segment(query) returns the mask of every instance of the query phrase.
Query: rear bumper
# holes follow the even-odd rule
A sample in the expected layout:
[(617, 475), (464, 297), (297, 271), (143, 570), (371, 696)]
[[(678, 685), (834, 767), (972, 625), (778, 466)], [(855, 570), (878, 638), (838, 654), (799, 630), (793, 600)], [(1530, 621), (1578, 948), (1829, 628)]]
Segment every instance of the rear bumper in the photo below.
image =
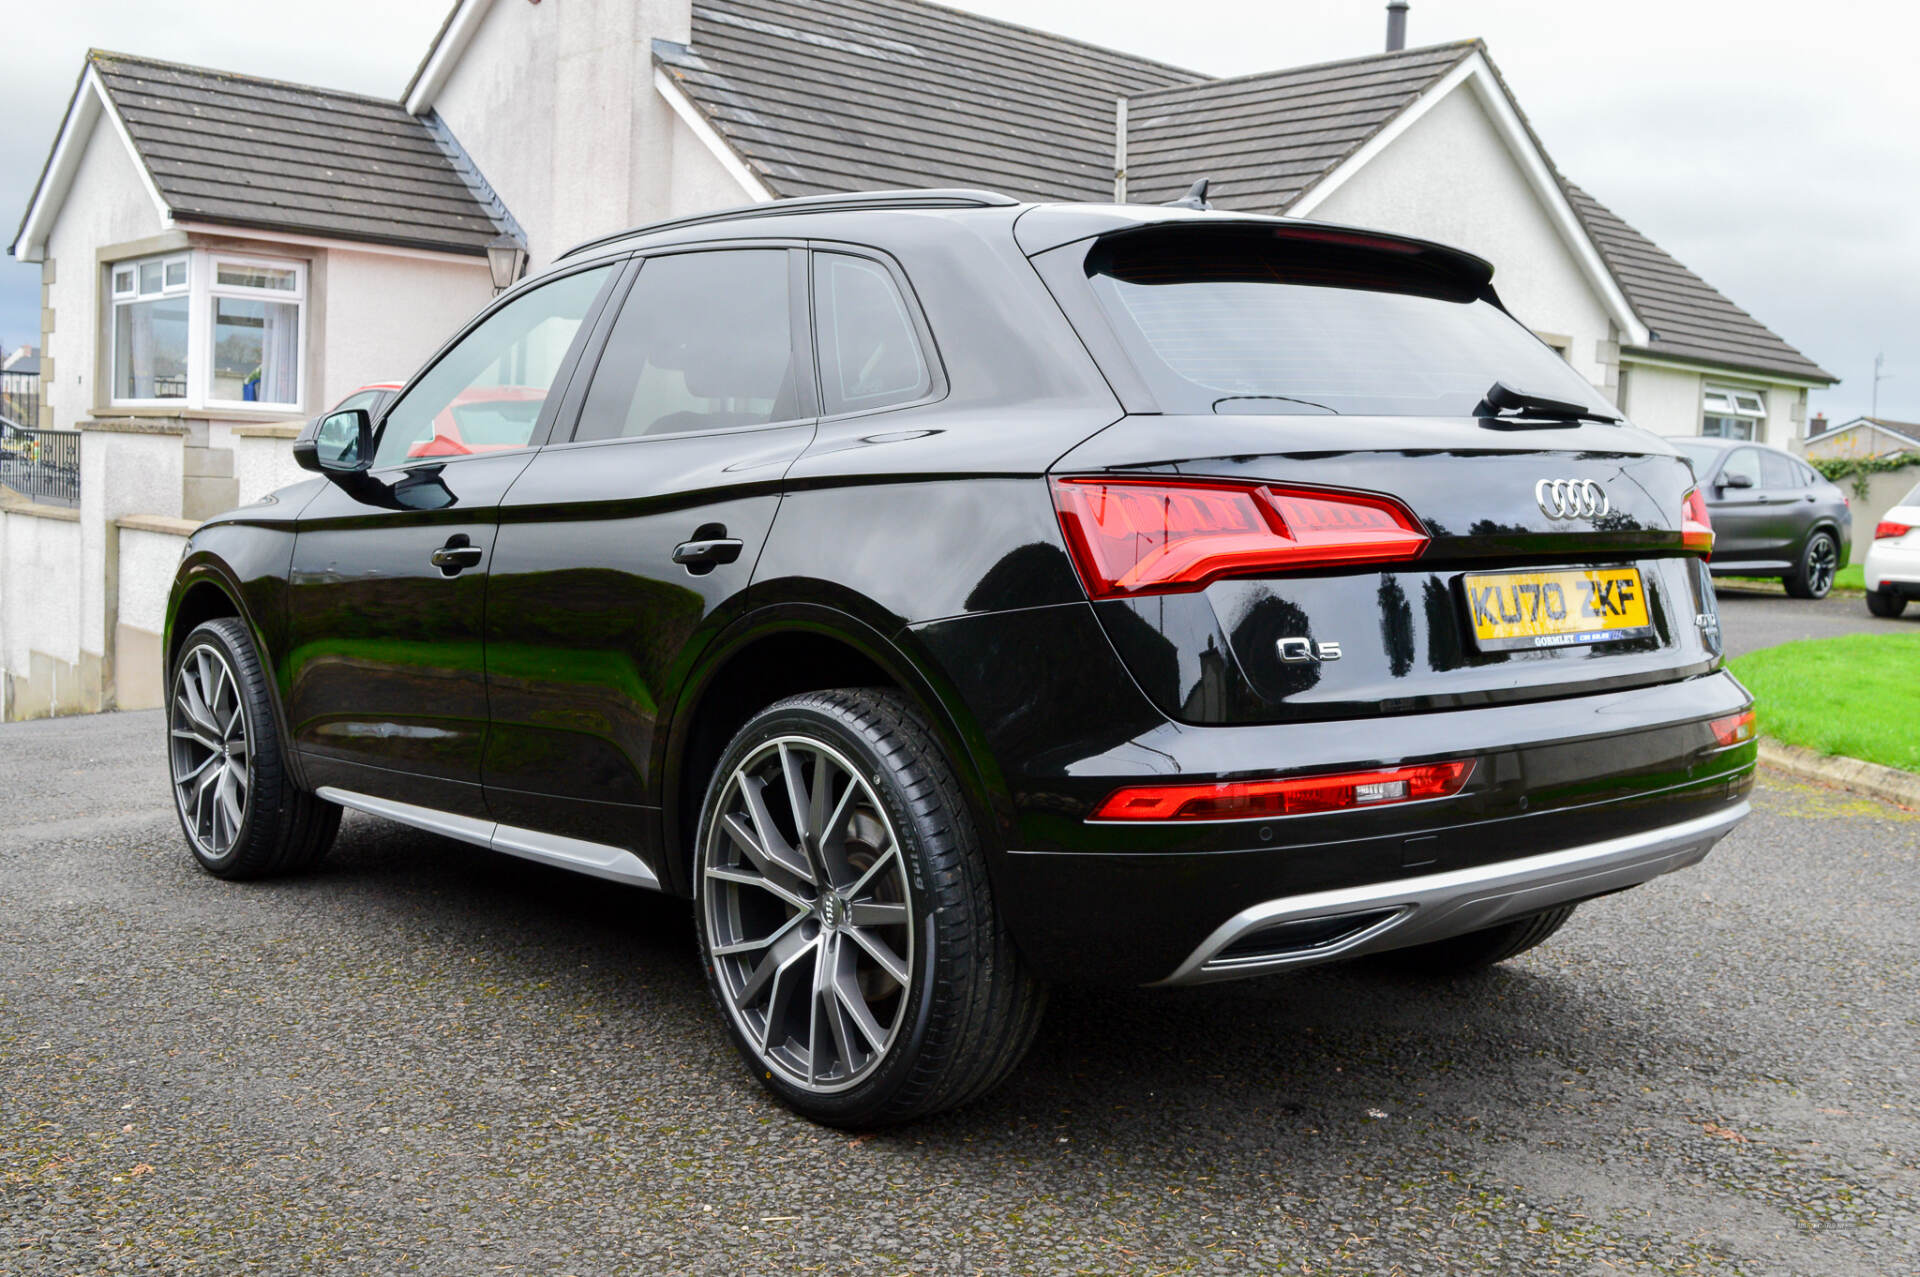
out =
[(1744, 799), (1721, 810), (1673, 825), (1516, 860), (1348, 889), (1277, 898), (1242, 909), (1220, 924), (1161, 984), (1180, 985), (1244, 977), (1436, 941), (1489, 927), (1559, 905), (1628, 888), (1698, 862), (1749, 813)]
[[(1712, 843), (1685, 830), (1730, 828), (1744, 813), (1757, 753), (1754, 742), (1721, 747), (1710, 724), (1752, 705), (1746, 689), (1726, 672), (1592, 695), (1333, 721), (1202, 727), (1170, 721), (1145, 700), (1103, 641), (1090, 607), (1036, 608), (938, 623), (915, 632), (974, 719), (965, 737), (992, 783), (986, 828), (995, 905), (1024, 956), (1042, 979), (1081, 983), (1155, 984), (1212, 962), (1220, 975), (1219, 958), (1239, 940), (1217, 935), (1247, 911), (1271, 910), (1273, 918), (1325, 916), (1325, 908), (1363, 913), (1404, 894), (1409, 882), (1502, 884), (1513, 869), (1564, 853), (1569, 864), (1611, 845), (1650, 847), (1650, 863), (1570, 882), (1510, 905), (1593, 896), (1655, 876)], [(1273, 819), (1173, 822), (1089, 820), (1091, 813), (1119, 786), (1328, 772), (1459, 759), (1476, 763), (1465, 789), (1448, 799)], [(1416, 911), (1385, 903), (1376, 935), (1331, 937), (1338, 950), (1252, 968), (1261, 971), (1429, 938), (1440, 900)], [(1449, 907), (1460, 930), (1506, 915), (1473, 913), (1471, 896)], [(1681, 856), (1659, 850), (1677, 827)]]
[(1877, 542), (1869, 549), (1863, 568), (1864, 586), (1870, 591), (1886, 589), (1913, 598), (1920, 598), (1920, 545), (1906, 545), (1910, 537), (1898, 542), (1889, 540)]

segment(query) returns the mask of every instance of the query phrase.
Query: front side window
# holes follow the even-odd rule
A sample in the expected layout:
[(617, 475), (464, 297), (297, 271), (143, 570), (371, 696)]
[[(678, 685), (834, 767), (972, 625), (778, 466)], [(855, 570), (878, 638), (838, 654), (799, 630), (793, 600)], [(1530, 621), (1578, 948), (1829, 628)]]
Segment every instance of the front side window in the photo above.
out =
[(646, 260), (628, 295), (600, 360), (574, 436), (576, 440), (624, 438), (759, 426), (799, 415), (799, 369), (794, 356), (789, 259), (786, 249), (743, 249), (672, 254)]
[(110, 268), (112, 303), (112, 399), (131, 402), (181, 400), (188, 396), (190, 318), (187, 260), (186, 256), (118, 263)]
[(1489, 299), (1476, 280), (1379, 247), (1300, 239), (1271, 231), (1200, 231), (1183, 229), (1128, 233), (1096, 244), (1085, 261), (1088, 281), (1129, 353), (1168, 413), (1472, 416), (1495, 380), (1529, 393), (1579, 404), (1596, 413), (1613, 414), (1610, 406), (1568, 363)]
[(930, 377), (910, 313), (889, 272), (877, 262), (847, 254), (822, 252), (814, 255), (814, 310), (825, 413), (830, 415), (874, 409), (922, 398), (930, 391)]
[(1761, 484), (1761, 465), (1759, 452), (1753, 448), (1741, 448), (1733, 451), (1720, 471), (1717, 480), (1720, 485), (1727, 486), (1734, 477), (1744, 477), (1748, 482), (1746, 486), (1758, 488)]
[(213, 402), (296, 406), (300, 401), (301, 310), (304, 297), (304, 269), (295, 265), (214, 258), (210, 291), (211, 368), (208, 397)]
[(375, 452), (375, 469), (422, 457), (451, 457), (527, 446), (548, 395), (574, 341), (614, 268), (604, 266), (570, 274), (526, 291), (489, 315), (425, 373), (385, 415)]
[(1704, 393), (1702, 434), (1706, 436), (1752, 440), (1763, 436), (1766, 411), (1763, 396), (1756, 390), (1707, 386)]

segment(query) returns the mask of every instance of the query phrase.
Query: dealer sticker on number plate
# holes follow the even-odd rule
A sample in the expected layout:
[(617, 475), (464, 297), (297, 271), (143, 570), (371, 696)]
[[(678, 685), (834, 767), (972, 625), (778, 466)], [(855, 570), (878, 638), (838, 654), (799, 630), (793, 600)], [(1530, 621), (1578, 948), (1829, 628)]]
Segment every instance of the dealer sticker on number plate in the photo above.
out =
[(1585, 645), (1641, 637), (1652, 632), (1641, 576), (1636, 568), (1608, 568), (1531, 571), (1464, 575), (1462, 584), (1477, 645), (1483, 652)]

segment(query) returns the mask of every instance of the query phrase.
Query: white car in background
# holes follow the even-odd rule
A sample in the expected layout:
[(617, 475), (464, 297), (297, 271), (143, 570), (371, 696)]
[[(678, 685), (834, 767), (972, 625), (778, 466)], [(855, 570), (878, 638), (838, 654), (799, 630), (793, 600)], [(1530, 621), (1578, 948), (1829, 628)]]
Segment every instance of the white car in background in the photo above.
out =
[(1878, 523), (1864, 563), (1864, 580), (1868, 609), (1876, 616), (1897, 617), (1903, 612), (1909, 599), (1920, 598), (1920, 486), (1916, 486), (1900, 503), (1886, 512)]

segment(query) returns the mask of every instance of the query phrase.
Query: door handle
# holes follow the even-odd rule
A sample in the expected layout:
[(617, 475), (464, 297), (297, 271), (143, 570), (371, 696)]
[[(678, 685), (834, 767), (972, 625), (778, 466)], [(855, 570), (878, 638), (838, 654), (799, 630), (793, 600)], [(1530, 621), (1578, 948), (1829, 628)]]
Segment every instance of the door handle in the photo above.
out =
[(716, 538), (682, 542), (673, 549), (672, 559), (675, 563), (690, 566), (710, 566), (732, 563), (738, 559), (743, 549), (743, 541), (732, 538)]
[(434, 550), (429, 561), (446, 575), (451, 576), (465, 569), (478, 565), (483, 557), (483, 550), (479, 547), (471, 545), (466, 535), (456, 535), (444, 546)]

